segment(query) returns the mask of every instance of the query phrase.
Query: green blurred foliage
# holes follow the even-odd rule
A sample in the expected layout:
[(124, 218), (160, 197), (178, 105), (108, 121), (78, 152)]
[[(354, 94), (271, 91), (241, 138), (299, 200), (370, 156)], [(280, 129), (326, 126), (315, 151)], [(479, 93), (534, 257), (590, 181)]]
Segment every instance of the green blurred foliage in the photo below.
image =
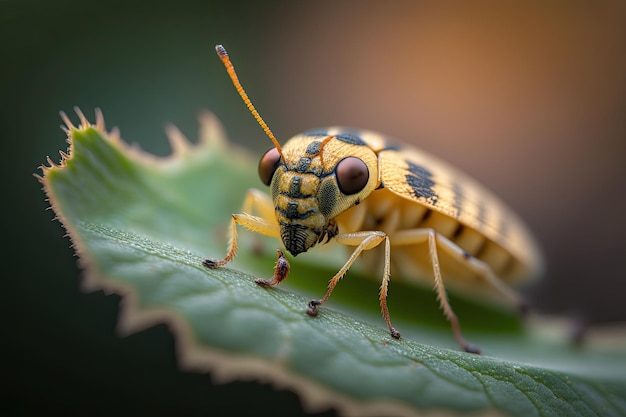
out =
[(177, 371), (173, 341), (164, 325), (120, 340), (114, 332), (120, 298), (99, 293), (82, 294), (76, 259), (60, 224), (55, 221), (36, 179), (32, 176), (48, 155), (58, 163), (58, 150), (66, 150), (65, 133), (60, 130), (59, 110), (65, 110), (76, 121), (71, 108), (78, 105), (92, 121), (94, 107), (103, 109), (108, 127), (119, 126), (125, 139), (161, 156), (170, 153), (163, 127), (172, 122), (195, 141), (200, 109), (211, 109), (230, 127), (235, 138), (258, 133), (254, 120), (246, 118), (240, 123), (241, 102), (232, 99), (233, 89), (213, 51), (215, 43), (225, 43), (238, 51), (240, 65), (254, 67), (253, 62), (262, 58), (256, 51), (262, 39), (254, 34), (266, 32), (269, 18), (280, 2), (179, 1), (175, 2), (101, 1), (0, 1), (0, 44), (2, 60), (0, 71), (0, 131), (10, 178), (3, 183), (8, 190), (2, 207), (8, 251), (4, 254), (5, 270), (2, 280), (4, 331), (9, 360), (5, 409), (26, 415), (51, 413), (105, 415), (206, 415), (221, 409), (223, 415), (234, 415), (252, 409), (262, 412), (302, 413), (301, 405), (294, 393), (265, 385), (241, 382), (212, 386), (206, 377)]

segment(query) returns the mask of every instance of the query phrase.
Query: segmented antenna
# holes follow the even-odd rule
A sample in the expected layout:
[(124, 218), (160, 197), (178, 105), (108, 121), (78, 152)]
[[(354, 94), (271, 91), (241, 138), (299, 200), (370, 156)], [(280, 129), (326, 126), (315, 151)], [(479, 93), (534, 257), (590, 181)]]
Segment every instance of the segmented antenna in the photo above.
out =
[(216, 45), (215, 49), (219, 57), (223, 63), (237, 91), (256, 120), (263, 129), (268, 137), (269, 137), (280, 154), (280, 158), (284, 160), (281, 147), (279, 143), (254, 106), (240, 83), (232, 63), (231, 62), (227, 52), (222, 45)]

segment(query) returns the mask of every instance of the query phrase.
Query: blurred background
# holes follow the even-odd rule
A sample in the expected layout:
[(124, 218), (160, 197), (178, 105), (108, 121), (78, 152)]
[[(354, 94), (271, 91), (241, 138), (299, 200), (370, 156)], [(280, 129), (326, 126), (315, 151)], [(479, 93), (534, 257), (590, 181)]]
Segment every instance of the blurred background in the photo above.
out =
[[(343, 1), (291, 2), (185, 1), (168, 2), (106, 1), (0, 1), (0, 125), (6, 173), (3, 210), (5, 241), (2, 304), (4, 321), (3, 345), (9, 348), (9, 405), (27, 414), (59, 410), (69, 414), (203, 414), (210, 407), (228, 407), (233, 414), (247, 410), (302, 413), (298, 398), (290, 391), (244, 382), (209, 387), (209, 379), (176, 371), (173, 340), (163, 325), (124, 339), (114, 336), (118, 297), (80, 293), (77, 261), (60, 224), (54, 221), (34, 174), (48, 155), (58, 162), (58, 151), (67, 149), (58, 111), (73, 115), (72, 106), (79, 106), (92, 121), (94, 107), (102, 108), (108, 127), (119, 126), (124, 139), (160, 156), (170, 153), (163, 128), (170, 121), (195, 140), (198, 111), (211, 110), (222, 120), (231, 139), (261, 153), (270, 144), (240, 101), (212, 47), (224, 43), (253, 102), (281, 142), (305, 129), (337, 124), (372, 129), (434, 153), (471, 174), (496, 192), (525, 219), (544, 249), (548, 266), (544, 279), (526, 292), (538, 312), (571, 316), (583, 323), (602, 324), (626, 320), (624, 305), (626, 275), (626, 3), (618, 1), (574, 2), (497, 2)], [(234, 394), (246, 401), (231, 401)]]

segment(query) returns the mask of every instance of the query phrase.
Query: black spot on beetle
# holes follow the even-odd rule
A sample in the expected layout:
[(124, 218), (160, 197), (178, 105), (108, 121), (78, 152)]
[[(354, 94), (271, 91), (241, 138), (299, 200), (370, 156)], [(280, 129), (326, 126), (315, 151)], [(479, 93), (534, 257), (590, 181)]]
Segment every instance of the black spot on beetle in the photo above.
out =
[(359, 136), (355, 134), (351, 133), (340, 133), (342, 134), (335, 135), (335, 138), (341, 141), (352, 145), (365, 146), (368, 144)]
[(298, 208), (298, 203), (293, 200), (289, 202), (288, 201), (286, 209), (281, 209), (283, 208), (276, 207), (277, 211), (281, 213), (286, 219), (293, 220), (300, 220), (305, 219), (309, 217), (318, 211), (314, 209), (309, 210), (305, 213), (301, 213)]
[(435, 183), (432, 179), (432, 173), (425, 168), (412, 163), (408, 161), (408, 169), (409, 173), (405, 177), (407, 182), (412, 189), (415, 196), (419, 198), (421, 197), (427, 199), (432, 204), (436, 204), (438, 197), (437, 193), (433, 189)]
[(299, 218), (300, 214), (298, 210), (298, 205), (295, 201), (290, 201), (287, 206), (287, 208), (285, 211), (285, 216), (290, 219)]
[(321, 142), (317, 141), (310, 143), (307, 147), (305, 152), (309, 155), (316, 155), (319, 153), (321, 145)]
[(303, 136), (320, 137), (327, 137), (328, 135), (328, 131), (323, 129), (314, 129), (303, 133)]
[(296, 172), (301, 173), (306, 173), (308, 170), (310, 166), (312, 161), (311, 158), (307, 157), (301, 157), (298, 162), (298, 164), (295, 169)]
[(295, 176), (294, 176), (290, 185), (288, 196), (293, 197), (298, 197), (300, 194), (301, 181), (301, 177)]

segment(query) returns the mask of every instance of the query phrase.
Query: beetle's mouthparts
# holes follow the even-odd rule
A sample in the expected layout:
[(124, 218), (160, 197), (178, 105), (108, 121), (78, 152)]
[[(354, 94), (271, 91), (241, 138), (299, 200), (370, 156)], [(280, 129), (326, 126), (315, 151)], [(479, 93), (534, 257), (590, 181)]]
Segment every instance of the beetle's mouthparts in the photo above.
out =
[(286, 248), (294, 257), (301, 253), (306, 252), (309, 248), (306, 243), (307, 239), (308, 227), (294, 223), (281, 226), (281, 237)]

